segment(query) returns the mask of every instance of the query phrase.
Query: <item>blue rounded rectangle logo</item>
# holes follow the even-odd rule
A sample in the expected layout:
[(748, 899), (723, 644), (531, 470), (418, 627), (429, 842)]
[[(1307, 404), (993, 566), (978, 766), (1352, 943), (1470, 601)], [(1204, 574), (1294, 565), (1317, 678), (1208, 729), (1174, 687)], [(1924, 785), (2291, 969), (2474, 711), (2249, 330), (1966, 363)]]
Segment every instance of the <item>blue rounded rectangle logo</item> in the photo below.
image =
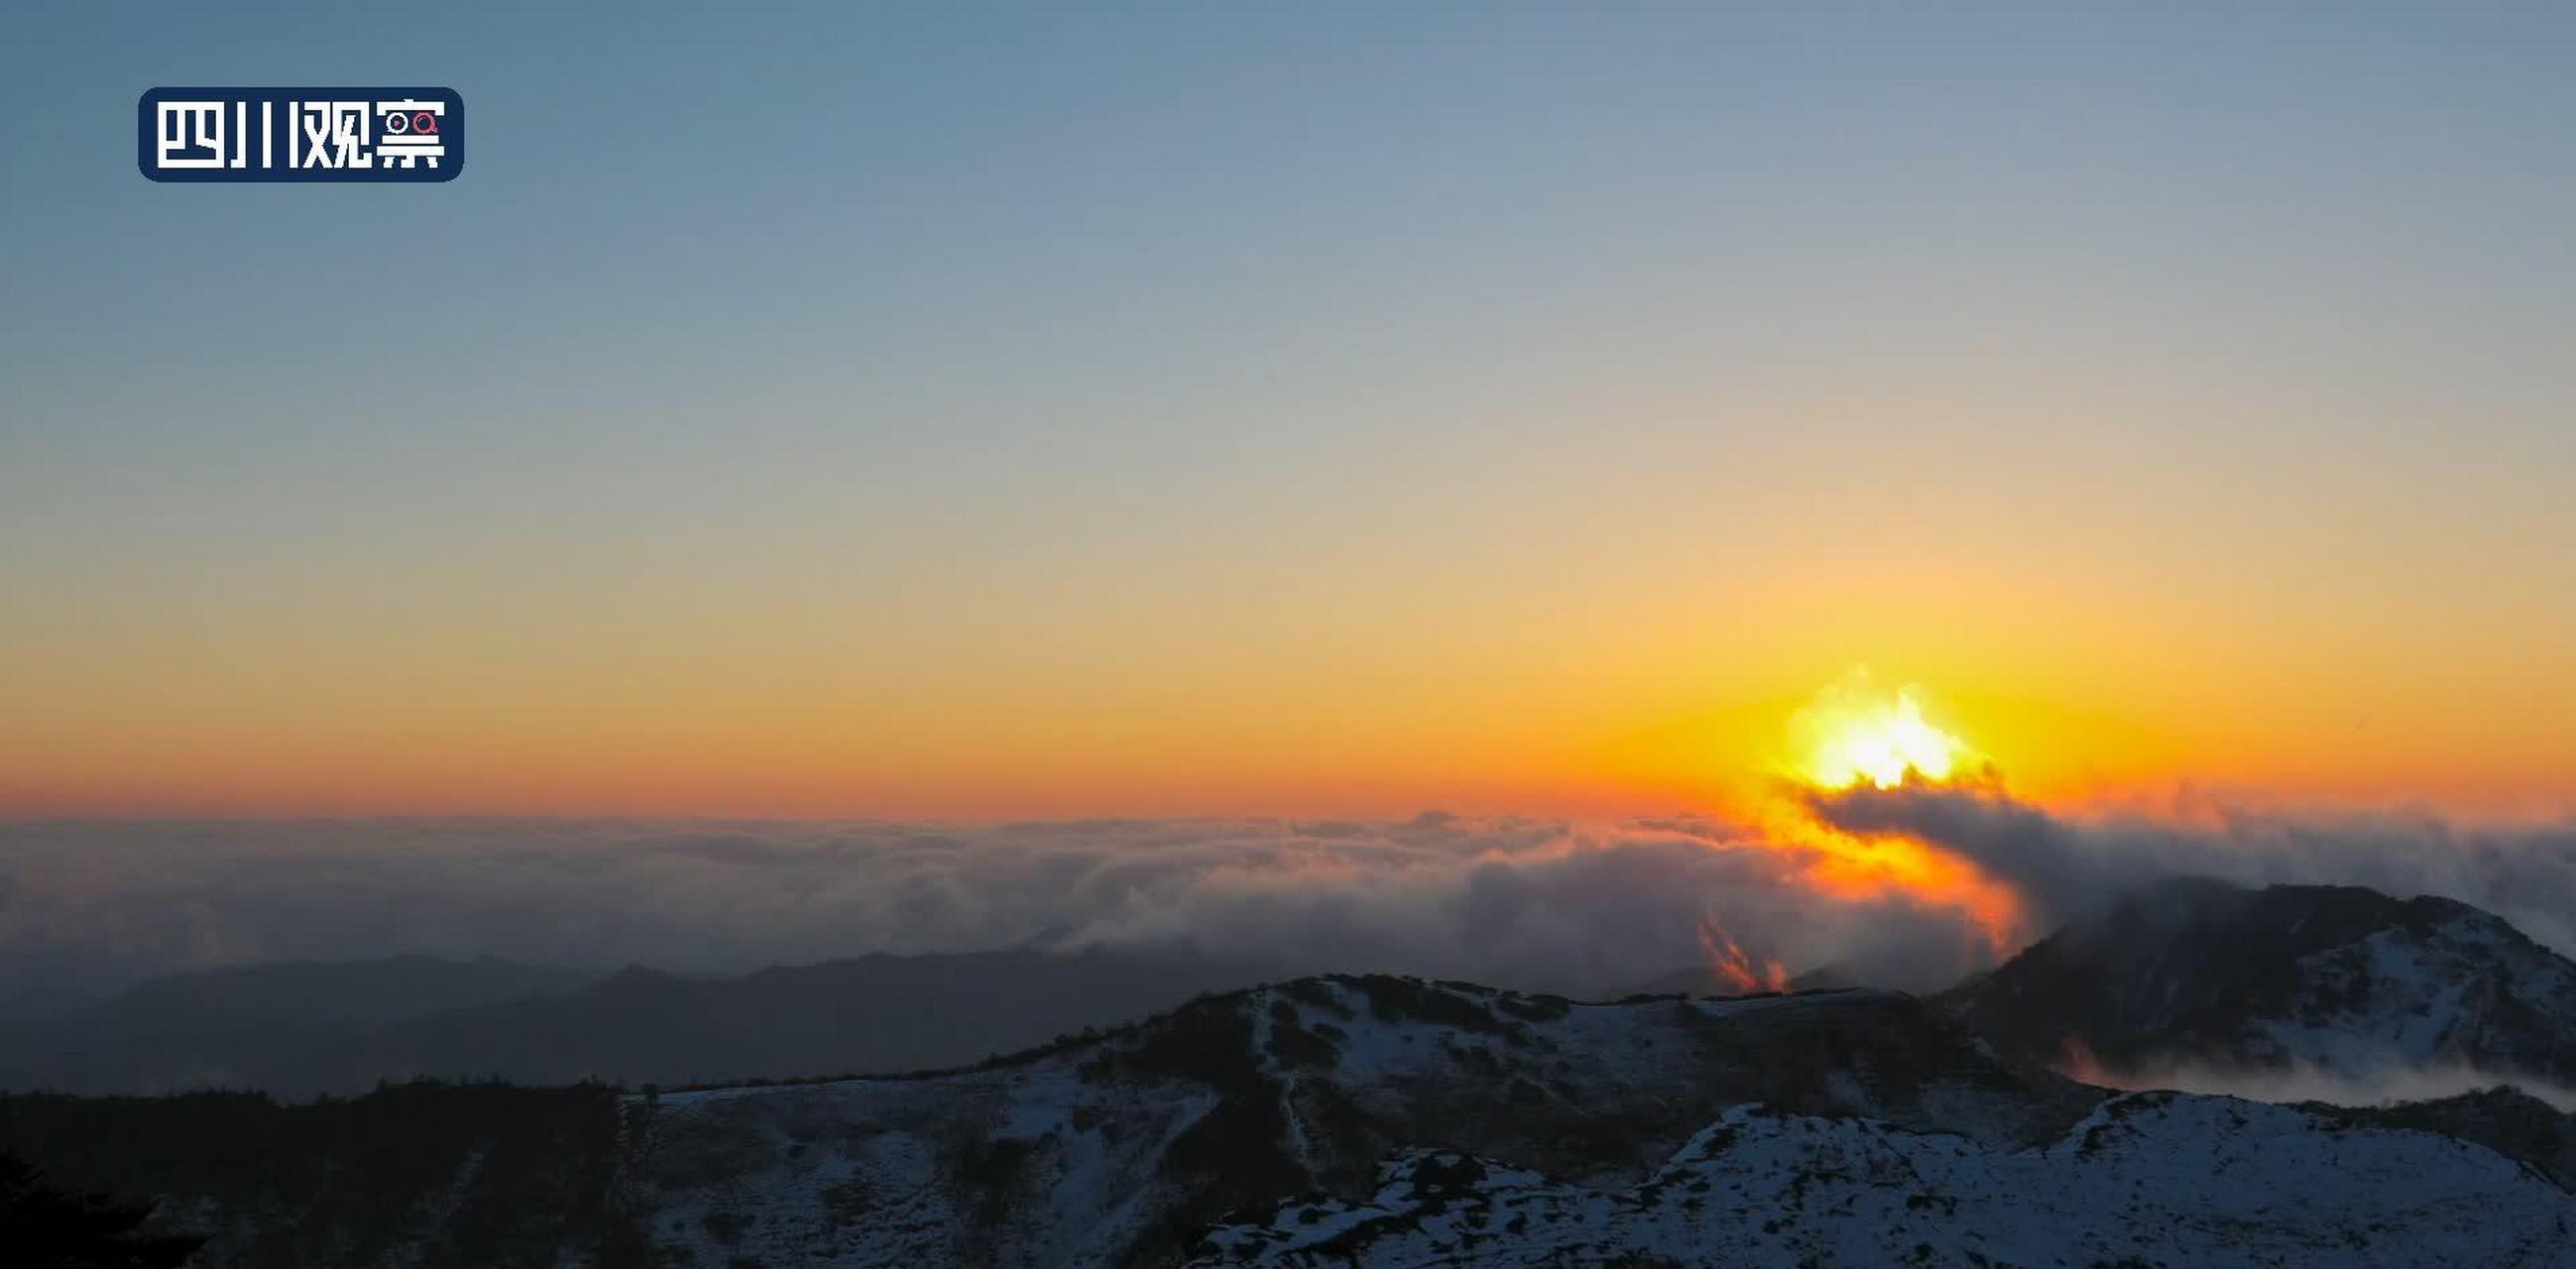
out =
[(146, 91), (138, 101), (138, 167), (146, 178), (167, 182), (311, 182), (334, 183), (437, 182), (455, 179), (463, 164), (466, 127), (462, 97), (452, 89), (427, 87), (157, 88)]

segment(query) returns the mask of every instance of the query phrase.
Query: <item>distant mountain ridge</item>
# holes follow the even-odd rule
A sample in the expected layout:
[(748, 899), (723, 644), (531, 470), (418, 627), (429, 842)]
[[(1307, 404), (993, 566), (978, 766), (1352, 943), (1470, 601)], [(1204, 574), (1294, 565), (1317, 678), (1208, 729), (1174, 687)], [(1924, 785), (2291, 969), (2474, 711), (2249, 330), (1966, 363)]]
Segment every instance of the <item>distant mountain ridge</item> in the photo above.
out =
[(345, 962), (298, 962), (196, 971), (150, 979), (98, 1005), (93, 1013), (118, 1016), (204, 1017), (253, 1017), (382, 1026), (429, 1014), (511, 1000), (568, 994), (604, 978), (602, 971), (523, 963), (487, 956), (462, 961), (412, 953), (370, 960)]
[(54, 1090), (96, 1094), (169, 1092), (195, 1087), (253, 1087), (292, 1095), (363, 1090), (386, 1074), (374, 1036), (413, 1019), (500, 1002), (567, 994), (598, 981), (600, 972), (484, 958), (464, 961), (417, 955), (402, 955), (366, 961), (296, 963), (196, 971), (148, 980), (102, 1002), (43, 1020), (0, 1027), (0, 1088)]
[(1263, 976), (1254, 969), (1182, 954), (1007, 951), (923, 956), (881, 955), (769, 969), (729, 978), (693, 978), (633, 965), (616, 973), (412, 956), (336, 964), (291, 964), (180, 975), (145, 983), (108, 1002), (50, 1020), (0, 1030), (0, 1087), (105, 1094), (172, 1092), (193, 1088), (254, 1088), (286, 1096), (358, 1092), (384, 1081), (420, 1077), (505, 1079), (524, 1084), (567, 1084), (587, 1078), (637, 1084), (789, 1077), (953, 1066), (1044, 1042), (1057, 1034), (1149, 1015), (1208, 990), (1240, 986)]
[(733, 978), (698, 979), (632, 966), (566, 997), (500, 1003), (411, 1021), (387, 1033), (386, 1044), (421, 1073), (494, 1073), (519, 1082), (560, 1084), (589, 1078), (642, 1085), (891, 1072), (953, 1066), (1042, 1044), (1053, 1036), (1145, 1017), (1207, 991), (1241, 986), (1262, 976), (1258, 969), (1187, 955), (1102, 951), (1063, 955), (1035, 950), (913, 956), (881, 955), (760, 970)]

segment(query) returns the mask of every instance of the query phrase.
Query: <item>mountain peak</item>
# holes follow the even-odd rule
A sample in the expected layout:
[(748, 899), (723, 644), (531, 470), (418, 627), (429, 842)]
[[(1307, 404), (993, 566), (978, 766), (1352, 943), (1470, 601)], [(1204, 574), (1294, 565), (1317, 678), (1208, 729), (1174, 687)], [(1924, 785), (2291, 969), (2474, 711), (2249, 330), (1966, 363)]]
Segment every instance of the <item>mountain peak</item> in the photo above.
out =
[(2180, 879), (2145, 888), (2098, 917), (2067, 926), (1998, 968), (1940, 997), (1940, 1005), (2009, 1050), (2038, 1061), (2076, 1047), (2111, 1068), (2151, 1070), (2188, 1062), (2271, 1069), (2306, 1065), (2348, 1076), (2448, 1061), (2495, 1073), (2563, 1082), (2576, 1075), (2576, 966), (2528, 939), (2501, 918), (2456, 900), (2428, 896), (2402, 899), (2362, 887), (2278, 885), (2252, 890), (2203, 879)]

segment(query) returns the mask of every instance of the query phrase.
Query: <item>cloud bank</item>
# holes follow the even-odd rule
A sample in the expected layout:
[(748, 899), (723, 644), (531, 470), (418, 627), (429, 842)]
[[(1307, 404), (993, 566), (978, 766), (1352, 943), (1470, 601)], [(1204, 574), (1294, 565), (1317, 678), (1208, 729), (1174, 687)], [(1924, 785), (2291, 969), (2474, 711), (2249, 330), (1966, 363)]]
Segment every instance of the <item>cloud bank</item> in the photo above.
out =
[[(1754, 956), (1912, 990), (1935, 990), (1988, 963), (1993, 952), (1964, 913), (1901, 896), (1837, 899), (1805, 884), (1802, 852), (1723, 821), (1692, 817), (1599, 824), (1427, 814), (1403, 822), (1159, 819), (962, 827), (879, 822), (360, 820), (289, 823), (0, 823), (0, 1005), (64, 991), (95, 994), (176, 969), (415, 952), (607, 967), (633, 962), (710, 973), (876, 952), (1182, 945), (1293, 971), (1381, 969), (1591, 995), (1630, 988), (1705, 962), (1700, 929), (1710, 917)], [(1812, 813), (1852, 834), (1906, 834), (1968, 857), (2023, 890), (2034, 936), (2156, 876), (2194, 872), (2247, 883), (2332, 882), (2454, 897), (2498, 912), (2553, 948), (2576, 948), (2576, 826), (2482, 832), (2419, 816), (2302, 820), (2243, 814), (2187, 829), (2136, 819), (2068, 820), (1996, 789), (1916, 786), (1809, 796)]]
[(2297, 815), (2244, 807), (2198, 806), (2187, 826), (2130, 814), (2075, 820), (2017, 800), (1996, 784), (1930, 785), (1917, 782), (1885, 789), (1865, 787), (1804, 795), (1815, 817), (1849, 833), (1904, 835), (1964, 856), (2020, 889), (2035, 918), (2035, 933), (2087, 916), (2141, 883), (2176, 875), (2209, 876), (2245, 885), (2333, 884), (2365, 886), (2401, 897), (2437, 894), (2494, 912), (2562, 955), (2576, 950), (2576, 823), (2498, 828), (2463, 826), (2426, 812)]
[(1595, 994), (1658, 978), (1703, 961), (1699, 925), (1714, 912), (1742, 944), (1800, 967), (1860, 956), (1860, 969), (1891, 981), (1937, 987), (1983, 951), (1956, 914), (1893, 901), (1852, 904), (1812, 895), (1797, 882), (1795, 859), (1758, 847), (1722, 823), (1687, 819), (1598, 826), (1429, 814), (1383, 823), (1238, 820), (1093, 821), (967, 828), (910, 824), (503, 821), (0, 825), (0, 994), (56, 984), (94, 991), (169, 969), (416, 952), (602, 966), (636, 962), (710, 972), (867, 953), (1179, 944), (1292, 969), (1383, 969)]
[(2436, 1100), (2502, 1087), (2513, 1087), (2565, 1113), (2576, 1113), (2576, 1090), (2517, 1072), (2485, 1070), (2465, 1063), (2448, 1062), (2416, 1067), (2392, 1067), (2356, 1074), (2304, 1063), (2276, 1069), (2205, 1063), (2184, 1063), (2125, 1069), (2094, 1068), (2066, 1073), (2091, 1083), (2123, 1089), (2162, 1089), (2280, 1103), (2318, 1102), (2354, 1108)]

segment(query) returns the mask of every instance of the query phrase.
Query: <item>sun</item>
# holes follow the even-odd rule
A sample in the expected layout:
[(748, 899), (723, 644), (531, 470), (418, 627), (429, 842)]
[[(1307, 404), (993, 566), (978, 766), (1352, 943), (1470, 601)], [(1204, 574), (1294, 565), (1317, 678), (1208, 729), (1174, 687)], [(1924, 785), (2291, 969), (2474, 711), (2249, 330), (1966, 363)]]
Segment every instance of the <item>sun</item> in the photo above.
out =
[(1890, 693), (1878, 689), (1863, 669), (1826, 689), (1791, 718), (1791, 732), (1798, 745), (1797, 775), (1825, 788), (1846, 788), (1862, 783), (1885, 789), (1903, 783), (1910, 772), (1933, 782), (1948, 779), (1972, 760), (1976, 753), (1965, 741), (1925, 719), (1918, 689), (1907, 685)]

